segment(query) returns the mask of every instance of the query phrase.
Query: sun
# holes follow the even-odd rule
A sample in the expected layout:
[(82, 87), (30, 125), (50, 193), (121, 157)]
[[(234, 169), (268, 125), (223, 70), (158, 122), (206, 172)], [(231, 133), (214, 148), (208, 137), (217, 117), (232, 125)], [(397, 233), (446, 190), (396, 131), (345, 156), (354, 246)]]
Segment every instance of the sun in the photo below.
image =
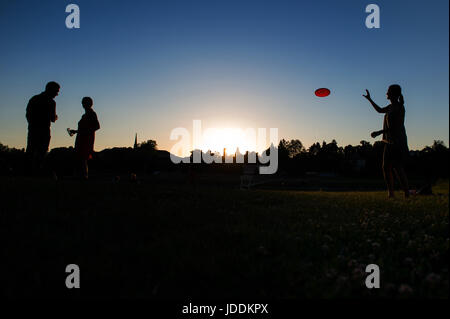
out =
[(203, 137), (203, 141), (201, 149), (205, 152), (209, 150), (213, 152), (222, 154), (225, 148), (227, 154), (234, 154), (238, 148), (241, 154), (243, 154), (247, 151), (256, 151), (256, 144), (255, 138), (242, 129), (236, 128), (226, 128), (220, 129), (217, 128), (213, 129), (208, 129), (204, 132)]

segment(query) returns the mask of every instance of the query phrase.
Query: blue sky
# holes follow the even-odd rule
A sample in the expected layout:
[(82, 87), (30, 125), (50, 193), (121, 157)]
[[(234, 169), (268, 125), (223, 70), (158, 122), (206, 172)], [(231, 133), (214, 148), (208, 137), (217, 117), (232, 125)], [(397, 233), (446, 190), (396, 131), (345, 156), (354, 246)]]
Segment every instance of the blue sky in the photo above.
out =
[[(140, 139), (156, 139), (161, 149), (170, 149), (175, 142), (169, 139), (171, 129), (184, 126), (191, 131), (194, 118), (202, 120), (203, 127), (278, 128), (280, 138), (298, 138), (307, 146), (317, 141), (336, 139), (340, 145), (357, 144), (363, 139), (374, 142), (369, 133), (382, 127), (382, 116), (378, 115), (361, 95), (367, 87), (379, 105), (387, 105), (385, 93), (389, 84), (398, 83), (403, 87), (406, 110), (406, 126), (410, 148), (415, 149), (431, 144), (435, 138), (449, 144), (449, 25), (447, 0), (417, 1), (241, 1), (108, 1), (72, 1), (80, 6), (82, 28), (69, 30), (65, 25), (65, 1), (0, 1), (0, 143), (23, 148), (26, 144), (25, 107), (30, 96), (41, 92), (47, 81), (56, 80), (63, 86), (56, 100), (59, 119), (53, 126), (51, 147), (70, 146), (75, 141), (64, 132), (67, 127), (75, 128), (83, 112), (80, 101), (83, 96), (91, 96), (102, 127), (96, 137), (96, 150), (116, 146), (131, 146), (136, 132)], [(365, 6), (371, 3), (377, 3), (381, 10), (381, 29), (365, 28)], [(332, 95), (321, 99), (314, 96), (314, 89), (328, 86)]]

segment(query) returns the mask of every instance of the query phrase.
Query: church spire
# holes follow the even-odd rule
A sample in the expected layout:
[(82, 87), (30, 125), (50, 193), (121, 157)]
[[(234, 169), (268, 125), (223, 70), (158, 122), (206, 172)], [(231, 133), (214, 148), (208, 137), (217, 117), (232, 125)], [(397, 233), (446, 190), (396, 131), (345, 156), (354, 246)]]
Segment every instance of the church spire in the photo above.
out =
[(137, 149), (138, 145), (137, 140), (137, 132), (135, 135), (134, 149)]

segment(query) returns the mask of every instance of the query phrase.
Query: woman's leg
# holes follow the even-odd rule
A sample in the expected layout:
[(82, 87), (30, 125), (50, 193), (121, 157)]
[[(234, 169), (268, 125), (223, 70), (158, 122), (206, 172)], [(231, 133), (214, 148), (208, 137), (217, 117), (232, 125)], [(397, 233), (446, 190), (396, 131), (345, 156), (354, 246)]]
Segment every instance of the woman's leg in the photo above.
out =
[(393, 198), (394, 196), (394, 181), (392, 171), (392, 164), (390, 163), (384, 163), (383, 167), (383, 171), (384, 177), (388, 190), (388, 196), (389, 198)]
[(390, 198), (394, 197), (394, 183), (392, 171), (392, 150), (390, 145), (389, 144), (385, 144), (383, 155), (383, 167), (382, 165), (384, 179), (388, 189), (388, 197)]
[(76, 174), (77, 178), (80, 178), (85, 180), (88, 179), (88, 171), (87, 160), (86, 160), (82, 158), (77, 158), (76, 163)]
[(399, 166), (395, 168), (396, 174), (404, 191), (405, 197), (409, 197), (409, 185), (406, 173), (403, 167), (404, 166), (399, 165)]
[(82, 176), (84, 179), (88, 179), (88, 168), (87, 161), (86, 159), (82, 159), (81, 163), (82, 175)]

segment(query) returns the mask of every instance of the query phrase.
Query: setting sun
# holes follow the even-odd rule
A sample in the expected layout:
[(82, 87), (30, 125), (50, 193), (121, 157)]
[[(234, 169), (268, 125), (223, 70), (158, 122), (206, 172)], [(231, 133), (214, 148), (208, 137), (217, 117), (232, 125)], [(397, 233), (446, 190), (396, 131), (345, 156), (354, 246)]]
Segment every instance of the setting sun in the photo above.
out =
[(223, 150), (226, 149), (226, 154), (234, 154), (238, 148), (241, 155), (247, 151), (257, 151), (257, 147), (255, 134), (250, 131), (252, 130), (243, 130), (239, 128), (225, 128), (223, 129), (211, 128), (204, 131), (202, 146), (202, 151), (206, 151), (210, 150), (213, 152), (218, 152), (223, 155)]

